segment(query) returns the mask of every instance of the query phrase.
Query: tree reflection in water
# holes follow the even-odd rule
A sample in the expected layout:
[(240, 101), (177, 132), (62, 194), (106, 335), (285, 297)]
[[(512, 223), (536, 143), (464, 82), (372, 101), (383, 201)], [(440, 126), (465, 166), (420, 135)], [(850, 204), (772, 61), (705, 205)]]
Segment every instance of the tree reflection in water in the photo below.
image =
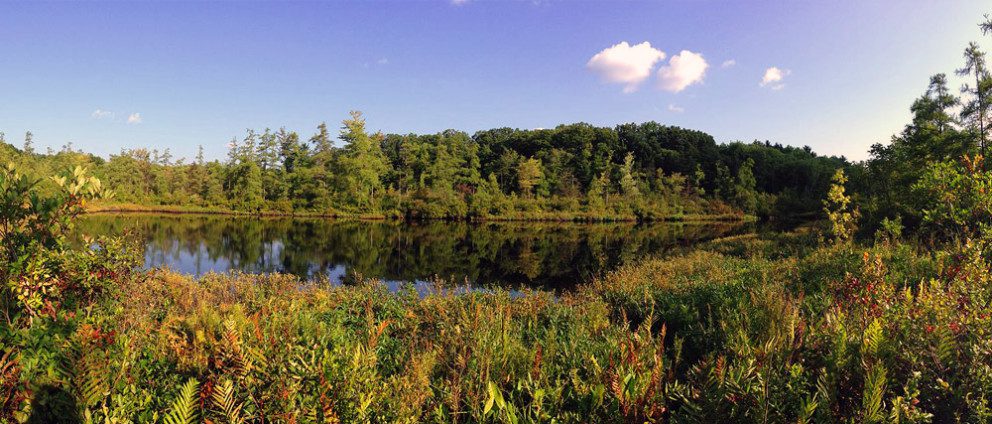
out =
[(144, 246), (145, 266), (150, 267), (167, 267), (179, 272), (196, 275), (237, 270), (254, 273), (281, 272), (309, 278), (322, 274), (339, 283), (349, 273), (391, 281), (419, 281), (438, 278), (461, 284), (467, 282), (475, 286), (500, 285), (511, 288), (525, 286), (558, 290), (567, 289), (636, 258), (659, 254), (700, 241), (743, 231), (743, 225), (728, 223), (686, 224), (676, 223), (635, 224), (631, 223), (594, 224), (550, 222), (497, 222), (477, 223), (432, 221), (413, 222), (237, 217), (204, 215), (98, 214), (85, 216), (79, 224), (79, 233), (91, 236), (129, 233)]

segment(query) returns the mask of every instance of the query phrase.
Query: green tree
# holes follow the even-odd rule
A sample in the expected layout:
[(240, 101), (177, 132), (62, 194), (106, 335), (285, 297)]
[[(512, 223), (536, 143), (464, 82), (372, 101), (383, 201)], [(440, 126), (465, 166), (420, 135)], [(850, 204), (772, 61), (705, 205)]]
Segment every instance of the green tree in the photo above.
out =
[(829, 232), (833, 240), (838, 243), (850, 240), (855, 232), (855, 227), (858, 214), (856, 210), (852, 210), (851, 199), (845, 192), (845, 185), (847, 182), (847, 177), (842, 169), (838, 169), (835, 173), (832, 179), (832, 183), (827, 195), (823, 202), (823, 210), (827, 217), (829, 225)]
[(254, 161), (243, 161), (232, 166), (228, 176), (230, 205), (237, 210), (249, 212), (259, 212), (263, 205), (264, 195), (262, 184), (261, 168)]
[(715, 193), (716, 197), (728, 202), (733, 200), (733, 198), (735, 183), (730, 171), (726, 164), (718, 162), (716, 166), (715, 184), (716, 188)]
[(986, 171), (981, 156), (972, 157), (964, 157), (960, 162), (946, 161), (933, 164), (924, 173), (922, 177), (913, 187), (914, 193), (924, 200), (923, 213), (923, 221), (933, 235), (943, 239), (964, 238), (976, 238), (986, 245), (992, 241), (992, 171)]
[(597, 212), (603, 211), (607, 205), (606, 201), (606, 197), (609, 184), (610, 183), (608, 174), (603, 172), (591, 182), (587, 195), (587, 204), (590, 211)]
[(349, 200), (350, 205), (364, 211), (378, 211), (377, 195), (382, 189), (382, 178), (388, 170), (389, 166), (381, 147), (380, 141), (384, 137), (378, 133), (372, 136), (367, 133), (365, 127), (365, 121), (360, 111), (352, 111), (350, 119), (344, 120), (340, 136), (341, 140), (345, 143), (340, 160), (340, 177), (342, 191)]
[(706, 174), (702, 169), (701, 165), (697, 164), (695, 170), (692, 175), (692, 188), (696, 191), (697, 195), (701, 196), (705, 195), (705, 189), (704, 187)]
[(620, 168), (620, 185), (622, 194), (630, 200), (637, 200), (640, 196), (640, 192), (635, 172), (633, 168), (634, 164), (634, 157), (632, 153), (628, 152), (625, 156), (623, 165)]
[(258, 160), (262, 177), (262, 182), (265, 200), (272, 202), (282, 202), (287, 200), (287, 186), (280, 158), (280, 145), (277, 134), (267, 128), (259, 137), (258, 152)]
[(992, 78), (989, 73), (984, 52), (980, 49), (977, 43), (971, 42), (964, 53), (965, 65), (956, 71), (959, 76), (970, 76), (974, 78), (974, 85), (965, 84), (962, 88), (962, 93), (969, 94), (970, 100), (965, 103), (961, 111), (962, 118), (968, 122), (976, 134), (979, 141), (980, 151), (983, 156), (986, 154), (987, 136), (989, 109), (992, 104)]
[(225, 186), (230, 206), (237, 210), (248, 212), (259, 212), (263, 206), (264, 194), (261, 169), (258, 163), (257, 136), (255, 132), (249, 129), (244, 139), (239, 144), (236, 139), (231, 142), (229, 155), (230, 161), (228, 167)]
[(533, 158), (529, 158), (520, 162), (519, 163), (517, 169), (517, 180), (520, 191), (525, 197), (531, 197), (533, 193), (532, 190), (540, 181), (542, 177), (541, 162), (537, 159)]
[(25, 133), (25, 138), (23, 148), (23, 152), (28, 155), (34, 154), (33, 141), (33, 134), (30, 130)]
[(738, 171), (736, 186), (734, 188), (733, 193), (735, 205), (743, 211), (747, 213), (754, 213), (757, 209), (757, 202), (756, 181), (753, 171), (754, 165), (754, 161), (749, 158), (741, 165)]
[(186, 168), (188, 189), (193, 197), (191, 201), (196, 204), (205, 205), (206, 193), (206, 188), (209, 183), (210, 176), (208, 171), (205, 166), (205, 162), (203, 150), (203, 146), (199, 145), (195, 161)]

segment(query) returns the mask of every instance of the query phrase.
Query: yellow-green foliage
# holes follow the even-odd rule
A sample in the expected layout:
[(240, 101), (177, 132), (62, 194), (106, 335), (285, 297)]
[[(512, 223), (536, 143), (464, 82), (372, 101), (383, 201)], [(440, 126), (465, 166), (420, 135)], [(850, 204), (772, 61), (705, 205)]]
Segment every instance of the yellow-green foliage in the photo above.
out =
[(5, 385), (8, 419), (23, 419), (60, 400), (82, 418), (180, 422), (424, 422), (669, 422), (915, 422), (989, 419), (987, 398), (992, 389), (992, 351), (987, 330), (992, 323), (983, 306), (992, 299), (987, 263), (972, 249), (955, 255), (921, 256), (908, 247), (843, 245), (817, 249), (799, 249), (803, 254), (777, 260), (764, 255), (772, 246), (809, 241), (809, 237), (768, 236), (716, 240), (704, 250), (629, 265), (571, 294), (437, 291), (423, 296), (410, 290), (392, 293), (375, 281), (340, 288), (280, 275), (209, 275), (198, 281), (162, 270), (141, 276), (82, 315), (64, 314), (5, 334), (17, 384)]
[(851, 198), (845, 192), (845, 185), (847, 182), (847, 178), (844, 173), (843, 169), (838, 169), (831, 180), (831, 185), (827, 194), (827, 198), (823, 201), (824, 207), (823, 209), (828, 221), (830, 227), (828, 232), (835, 242), (843, 242), (851, 239), (854, 234), (856, 222), (858, 215), (857, 211), (851, 209)]

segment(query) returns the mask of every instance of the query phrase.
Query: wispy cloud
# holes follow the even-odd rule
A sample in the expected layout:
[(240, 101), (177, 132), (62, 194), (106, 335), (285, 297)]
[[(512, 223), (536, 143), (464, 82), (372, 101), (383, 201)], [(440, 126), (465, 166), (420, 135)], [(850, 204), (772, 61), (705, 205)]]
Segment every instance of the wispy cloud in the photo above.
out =
[(706, 71), (709, 66), (701, 54), (692, 52), (687, 50), (682, 50), (679, 54), (672, 56), (667, 65), (660, 68), (658, 72), (659, 82), (659, 87), (664, 90), (677, 93), (694, 84), (702, 82), (705, 76)]
[(450, 0), (450, 2), (452, 5), (459, 6), (466, 4), (470, 0)]
[(674, 104), (670, 104), (667, 106), (667, 110), (671, 112), (677, 113), (681, 113), (685, 111), (686, 110), (682, 107), (678, 106)]
[(721, 68), (728, 68), (732, 67), (736, 65), (736, 60), (732, 59), (728, 59), (723, 62), (722, 61)]
[(135, 112), (130, 114), (127, 119), (127, 123), (130, 124), (140, 124), (142, 121), (142, 117), (140, 113)]
[(791, 70), (785, 69), (785, 70), (772, 66), (774, 67), (767, 68), (759, 84), (762, 87), (769, 87), (773, 90), (780, 90), (785, 87), (784, 79), (791, 74)]
[(636, 91), (641, 83), (650, 76), (652, 69), (657, 62), (662, 60), (667, 56), (663, 51), (653, 48), (649, 42), (643, 42), (632, 46), (624, 41), (597, 53), (587, 62), (586, 67), (606, 82), (624, 84), (623, 93), (630, 93)]
[(116, 116), (113, 112), (107, 111), (101, 109), (97, 109), (91, 114), (91, 118), (100, 120), (105, 119), (112, 119)]
[(389, 62), (388, 58), (383, 57), (383, 58), (378, 59), (376, 63), (379, 65), (385, 65), (389, 63)]

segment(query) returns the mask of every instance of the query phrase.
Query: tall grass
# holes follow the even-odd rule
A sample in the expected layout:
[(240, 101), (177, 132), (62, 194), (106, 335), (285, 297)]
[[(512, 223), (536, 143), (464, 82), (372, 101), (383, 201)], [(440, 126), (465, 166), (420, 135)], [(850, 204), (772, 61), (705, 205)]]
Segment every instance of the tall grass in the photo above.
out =
[[(374, 280), (340, 288), (283, 275), (210, 275), (198, 280), (163, 270), (137, 274), (119, 289), (86, 306), (64, 310), (26, 326), (4, 328), (0, 356), (0, 420), (44, 419), (46, 413), (74, 414), (82, 419), (124, 422), (788, 422), (981, 422), (990, 419), (988, 399), (992, 391), (988, 266), (975, 250), (964, 247), (954, 254), (932, 254), (901, 245), (812, 247), (808, 238), (800, 234), (719, 239), (696, 251), (627, 266), (570, 294), (438, 291), (422, 296), (411, 289), (393, 293)], [(783, 257), (775, 253), (782, 248), (795, 253)]]

